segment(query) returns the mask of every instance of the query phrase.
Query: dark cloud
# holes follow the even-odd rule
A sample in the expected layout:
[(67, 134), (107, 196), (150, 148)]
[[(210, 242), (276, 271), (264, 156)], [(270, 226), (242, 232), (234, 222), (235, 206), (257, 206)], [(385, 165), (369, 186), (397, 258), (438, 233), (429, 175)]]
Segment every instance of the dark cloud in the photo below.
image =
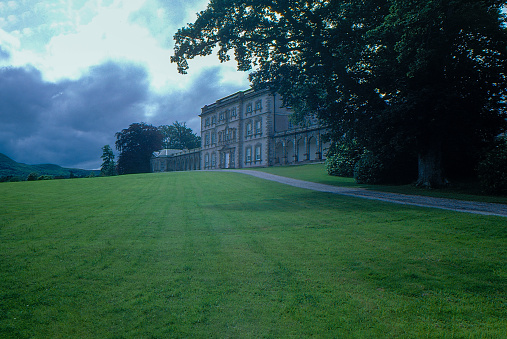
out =
[(29, 163), (55, 163), (63, 166), (96, 168), (100, 163), (101, 147), (106, 144), (114, 145), (114, 134), (134, 122), (144, 119), (144, 105), (148, 97), (148, 84), (146, 71), (139, 66), (108, 63), (91, 69), (87, 75), (75, 81), (66, 81), (58, 83), (45, 82), (37, 70), (22, 68), (5, 68), (0, 70), (0, 151), (20, 162)]
[(9, 52), (6, 50), (1, 47), (3, 46), (0, 46), (0, 61), (5, 60), (9, 60), (11, 56)]

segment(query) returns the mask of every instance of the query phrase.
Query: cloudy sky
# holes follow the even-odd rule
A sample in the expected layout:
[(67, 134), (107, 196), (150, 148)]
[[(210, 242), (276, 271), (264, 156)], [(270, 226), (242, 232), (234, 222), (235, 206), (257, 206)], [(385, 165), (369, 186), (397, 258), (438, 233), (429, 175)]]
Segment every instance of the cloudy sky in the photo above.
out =
[(206, 8), (208, 0), (34, 0), (0, 1), (0, 152), (19, 162), (31, 164), (52, 163), (67, 167), (90, 169), (101, 167), (102, 146), (109, 144), (114, 148), (115, 134), (135, 122), (145, 122), (154, 125), (171, 124), (175, 121), (184, 122), (197, 133), (200, 127), (198, 115), (201, 107), (229, 94), (248, 88), (248, 74), (236, 71), (234, 62), (220, 64), (215, 55), (190, 61), (189, 75), (178, 75), (175, 64), (170, 63), (174, 32), (196, 19), (196, 13)]

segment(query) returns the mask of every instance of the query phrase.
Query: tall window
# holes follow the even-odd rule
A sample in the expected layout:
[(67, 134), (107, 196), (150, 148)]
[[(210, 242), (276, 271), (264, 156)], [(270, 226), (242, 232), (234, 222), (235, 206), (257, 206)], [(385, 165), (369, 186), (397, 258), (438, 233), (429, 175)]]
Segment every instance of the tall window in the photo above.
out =
[(262, 108), (262, 101), (260, 100), (256, 102), (255, 105), (255, 110), (258, 111), (256, 110), (261, 110)]
[(247, 147), (245, 151), (245, 161), (247, 162), (251, 162), (252, 160), (252, 149), (251, 147)]
[(214, 124), (216, 124), (216, 116), (215, 114), (212, 118), (212, 119), (211, 123)]
[(252, 105), (250, 102), (247, 106), (247, 111), (246, 109), (247, 113), (252, 113)]
[(209, 166), (209, 153), (206, 153), (204, 158), (205, 160), (205, 168), (208, 168)]
[(232, 108), (231, 111), (231, 117), (235, 117), (234, 118), (237, 116), (236, 112), (236, 108)]
[(210, 142), (210, 135), (211, 134), (207, 133), (205, 135), (205, 146), (209, 146)]
[(216, 153), (212, 153), (211, 158), (211, 166), (214, 167), (216, 166)]
[(216, 132), (212, 132), (211, 137), (211, 144), (216, 144)]
[(247, 136), (251, 136), (253, 132), (252, 131), (252, 123), (250, 122), (248, 122), (246, 126), (246, 134)]
[(205, 119), (205, 124), (206, 128), (208, 126), (210, 126), (210, 121), (209, 117)]
[(255, 134), (262, 134), (262, 122), (261, 120), (257, 120), (255, 123)]
[(255, 148), (255, 160), (257, 161), (261, 161), (261, 145), (257, 145)]

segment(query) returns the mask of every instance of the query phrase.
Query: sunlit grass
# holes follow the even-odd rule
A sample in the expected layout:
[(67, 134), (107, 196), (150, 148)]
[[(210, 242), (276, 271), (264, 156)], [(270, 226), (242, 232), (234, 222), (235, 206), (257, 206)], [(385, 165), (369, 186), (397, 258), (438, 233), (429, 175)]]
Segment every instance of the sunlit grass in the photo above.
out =
[(235, 173), (188, 172), (39, 182), (6, 183), (0, 186), (0, 338), (30, 338), (267, 337), (501, 337), (506, 327), (507, 256), (505, 219), (402, 206), (303, 190)]

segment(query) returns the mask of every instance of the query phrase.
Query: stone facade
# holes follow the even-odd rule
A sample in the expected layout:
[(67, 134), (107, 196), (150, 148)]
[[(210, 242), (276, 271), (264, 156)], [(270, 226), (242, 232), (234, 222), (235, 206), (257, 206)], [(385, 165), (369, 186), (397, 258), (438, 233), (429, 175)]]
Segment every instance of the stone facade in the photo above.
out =
[(201, 120), (201, 148), (195, 150), (174, 152), (174, 150), (165, 150), (155, 153), (152, 159), (152, 172), (183, 170), (263, 167), (318, 161), (323, 160), (326, 152), (327, 145), (323, 143), (323, 134), (325, 130), (315, 122), (310, 122), (303, 126), (292, 126), (290, 120), (291, 110), (283, 107), (281, 97), (267, 90), (257, 91), (251, 89), (230, 95), (202, 108), (200, 116)]

